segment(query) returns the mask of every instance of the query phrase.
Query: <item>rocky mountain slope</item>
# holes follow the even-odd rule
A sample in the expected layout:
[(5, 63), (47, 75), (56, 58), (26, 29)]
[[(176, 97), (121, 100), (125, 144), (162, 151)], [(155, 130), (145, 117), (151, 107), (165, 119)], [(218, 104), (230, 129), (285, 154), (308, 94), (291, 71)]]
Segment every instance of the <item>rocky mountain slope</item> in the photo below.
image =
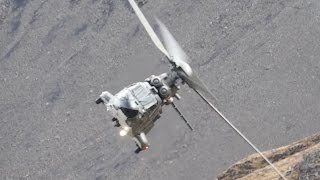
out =
[[(0, 0), (0, 180), (58, 179), (81, 180), (93, 179), (98, 180), (146, 180), (180, 180), (213, 179), (238, 160), (255, 152), (242, 139), (187, 86), (181, 86), (180, 94), (183, 100), (175, 102), (196, 130), (190, 132), (173, 108), (165, 107), (162, 115), (148, 136), (151, 146), (150, 151), (136, 155), (133, 151), (136, 147), (130, 138), (121, 137), (103, 106), (98, 106), (94, 102), (103, 90), (114, 93), (135, 82), (141, 81), (153, 74), (157, 75), (170, 70), (164, 57), (154, 45), (126, 0)], [(258, 147), (263, 150), (271, 149), (285, 145), (319, 132), (320, 100), (320, 0), (139, 0), (138, 3), (152, 26), (156, 27), (155, 16), (163, 21), (190, 58), (192, 67), (217, 98), (216, 104), (226, 117)]]
[[(320, 133), (319, 133), (299, 141), (286, 146), (264, 152), (264, 153), (274, 164), (286, 177), (288, 179), (320, 179)], [(280, 176), (269, 166), (267, 164), (260, 155), (256, 153), (245, 158), (236, 163), (229, 168), (220, 175), (217, 179), (222, 180), (236, 179), (247, 180), (254, 180), (258, 179), (263, 180), (280, 179)]]

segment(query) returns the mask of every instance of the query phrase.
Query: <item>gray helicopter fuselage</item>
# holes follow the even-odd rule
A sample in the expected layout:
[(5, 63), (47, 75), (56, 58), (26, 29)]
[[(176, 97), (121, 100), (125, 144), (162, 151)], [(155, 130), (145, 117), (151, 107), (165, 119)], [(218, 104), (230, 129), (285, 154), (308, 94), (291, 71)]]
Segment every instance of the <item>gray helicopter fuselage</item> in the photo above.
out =
[(154, 125), (154, 122), (159, 118), (162, 111), (162, 99), (158, 94), (158, 90), (147, 82), (137, 82), (121, 90), (121, 91), (114, 95), (106, 91), (101, 94), (100, 97), (104, 102), (110, 115), (116, 118), (121, 128), (120, 135), (128, 135), (133, 137), (137, 144), (141, 149), (144, 145), (148, 145), (148, 142), (145, 136), (151, 129)]
[(113, 117), (113, 121), (117, 121), (115, 126), (120, 127), (120, 136), (131, 136), (141, 150), (149, 149), (149, 144), (145, 135), (153, 128), (155, 120), (159, 119), (162, 112), (162, 106), (170, 104), (173, 100), (172, 96), (176, 96), (177, 89), (176, 83), (177, 77), (176, 73), (164, 73), (158, 76), (152, 75), (143, 82), (138, 82), (126, 87), (114, 95), (113, 95), (107, 91), (102, 92), (102, 93), (97, 101), (98, 105), (101, 101), (106, 105), (108, 113)]

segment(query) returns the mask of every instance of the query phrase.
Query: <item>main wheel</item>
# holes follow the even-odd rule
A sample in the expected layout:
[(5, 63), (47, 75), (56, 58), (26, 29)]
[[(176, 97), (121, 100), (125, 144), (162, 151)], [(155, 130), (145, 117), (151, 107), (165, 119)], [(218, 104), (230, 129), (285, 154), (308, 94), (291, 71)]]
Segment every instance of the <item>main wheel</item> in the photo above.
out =
[(97, 103), (95, 104), (99, 104), (103, 102), (103, 101), (100, 96), (95, 102)]

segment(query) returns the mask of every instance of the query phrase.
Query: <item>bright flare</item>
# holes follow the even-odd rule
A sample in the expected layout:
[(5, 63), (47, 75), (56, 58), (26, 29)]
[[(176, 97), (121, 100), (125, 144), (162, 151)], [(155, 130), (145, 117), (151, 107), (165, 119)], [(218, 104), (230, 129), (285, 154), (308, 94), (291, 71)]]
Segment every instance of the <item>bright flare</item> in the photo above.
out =
[(127, 135), (128, 132), (124, 130), (121, 130), (120, 132), (120, 136), (124, 136)]

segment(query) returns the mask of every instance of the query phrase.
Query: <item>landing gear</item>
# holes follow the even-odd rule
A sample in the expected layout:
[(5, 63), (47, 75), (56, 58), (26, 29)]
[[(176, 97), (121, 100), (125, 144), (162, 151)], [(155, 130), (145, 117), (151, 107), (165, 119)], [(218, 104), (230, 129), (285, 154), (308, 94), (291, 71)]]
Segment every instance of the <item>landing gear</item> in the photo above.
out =
[(137, 154), (142, 151), (148, 150), (149, 148), (149, 146), (144, 146), (142, 150), (136, 143), (137, 148), (134, 152)]
[(99, 104), (104, 102), (103, 101), (100, 96), (95, 102), (97, 103), (95, 104)]
[(134, 152), (137, 154), (142, 151), (142, 149), (138, 147)]

